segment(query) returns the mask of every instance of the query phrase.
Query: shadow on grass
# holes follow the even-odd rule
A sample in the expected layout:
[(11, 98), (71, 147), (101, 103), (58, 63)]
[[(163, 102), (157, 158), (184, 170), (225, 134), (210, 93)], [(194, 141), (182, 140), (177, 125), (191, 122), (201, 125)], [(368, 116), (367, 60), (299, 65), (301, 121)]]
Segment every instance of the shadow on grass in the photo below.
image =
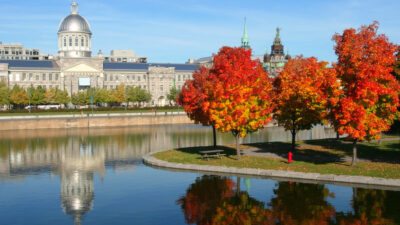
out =
[[(361, 142), (357, 143), (357, 154), (358, 158), (374, 162), (380, 162), (397, 164), (400, 163), (400, 141), (391, 141), (387, 142), (383, 140), (381, 143), (375, 142), (370, 143), (366, 142)], [(313, 140), (303, 141), (307, 145), (320, 147), (325, 150), (332, 152), (334, 154), (346, 157), (352, 157), (353, 153), (353, 145), (351, 141), (347, 141), (343, 139), (339, 140), (333, 139), (325, 139), (323, 140)]]
[(184, 153), (195, 154), (199, 156), (195, 159), (202, 159), (202, 154), (199, 152), (202, 151), (219, 150), (223, 150), (222, 154), (225, 154), (226, 157), (236, 160), (236, 150), (237, 149), (226, 146), (218, 146), (215, 148), (212, 146), (201, 146), (197, 147), (193, 147), (177, 148), (174, 150), (179, 151)]
[[(347, 161), (351, 161), (352, 153), (352, 143), (343, 139), (338, 140), (334, 139), (324, 139), (320, 140), (315, 140), (303, 141), (302, 145), (297, 144), (296, 149), (293, 153), (293, 160), (298, 161), (302, 161), (316, 164), (337, 163), (342, 163)], [(357, 144), (357, 149), (358, 159), (362, 161), (363, 160), (375, 162), (381, 162), (397, 164), (400, 163), (400, 141), (395, 143), (382, 141), (380, 145), (378, 142), (372, 143), (363, 142)], [(286, 159), (288, 154), (291, 150), (291, 143), (283, 142), (273, 142), (271, 143), (258, 143), (246, 144), (246, 146), (250, 146), (257, 149), (252, 152), (261, 155), (270, 153)]]

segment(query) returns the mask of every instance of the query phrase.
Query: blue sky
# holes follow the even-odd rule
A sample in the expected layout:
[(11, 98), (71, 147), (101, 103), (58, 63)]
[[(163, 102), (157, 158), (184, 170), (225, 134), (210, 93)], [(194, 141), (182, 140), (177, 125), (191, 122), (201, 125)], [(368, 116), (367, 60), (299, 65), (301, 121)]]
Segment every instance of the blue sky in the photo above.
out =
[[(353, 27), (357, 28), (362, 25), (368, 24), (377, 19), (380, 23), (380, 32), (386, 34), (391, 42), (400, 43), (400, 0), (322, 0), (298, 1), (266, 0), (262, 1), (188, 0), (183, 1), (173, 0), (142, 0), (138, 1), (130, 0), (78, 0), (80, 14), (86, 18), (90, 24), (93, 35), (93, 53), (96, 54), (100, 48), (107, 56), (112, 49), (134, 49), (136, 54), (142, 56), (147, 56), (150, 62), (170, 62), (183, 63), (189, 58), (198, 58), (217, 53), (219, 48), (225, 45), (230, 46), (239, 46), (243, 28), (243, 19), (247, 16), (247, 29), (253, 51), (257, 55), (264, 54), (266, 48), (270, 49), (275, 33), (275, 28), (280, 26), (282, 42), (292, 55), (314, 56), (326, 61), (332, 61), (336, 59), (333, 49), (332, 35), (336, 32), (342, 32), (345, 28)], [(4, 43), (22, 43), (28, 48), (39, 48), (44, 53), (57, 54), (57, 32), (60, 21), (70, 13), (70, 0), (0, 0), (1, 11), (0, 16), (0, 40)]]

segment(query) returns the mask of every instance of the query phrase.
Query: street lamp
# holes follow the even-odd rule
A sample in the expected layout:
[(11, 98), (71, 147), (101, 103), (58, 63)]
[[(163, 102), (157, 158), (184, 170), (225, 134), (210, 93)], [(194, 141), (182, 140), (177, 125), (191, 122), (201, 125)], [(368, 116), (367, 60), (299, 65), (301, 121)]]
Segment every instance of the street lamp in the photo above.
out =
[(26, 90), (28, 90), (28, 109), (29, 113), (31, 113), (30, 98), (31, 92), (30, 88), (31, 90), (32, 85), (31, 83), (31, 87), (30, 87)]

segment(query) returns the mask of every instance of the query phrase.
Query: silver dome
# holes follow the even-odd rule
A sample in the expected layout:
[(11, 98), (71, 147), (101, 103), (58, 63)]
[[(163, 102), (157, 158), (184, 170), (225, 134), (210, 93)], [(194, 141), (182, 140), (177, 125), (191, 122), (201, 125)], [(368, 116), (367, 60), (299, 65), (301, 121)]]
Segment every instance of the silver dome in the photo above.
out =
[(86, 19), (81, 16), (78, 14), (71, 14), (62, 20), (59, 26), (59, 28), (58, 32), (83, 32), (92, 34), (91, 33), (90, 26)]

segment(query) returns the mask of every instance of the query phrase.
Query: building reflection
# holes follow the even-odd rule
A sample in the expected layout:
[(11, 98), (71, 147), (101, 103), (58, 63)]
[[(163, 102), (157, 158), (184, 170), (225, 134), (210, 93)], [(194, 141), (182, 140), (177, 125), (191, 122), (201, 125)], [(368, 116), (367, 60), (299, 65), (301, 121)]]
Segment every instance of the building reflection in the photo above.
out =
[(61, 183), (61, 199), (63, 212), (74, 217), (74, 224), (81, 224), (82, 216), (92, 209), (94, 197), (94, 173), (99, 172), (103, 178), (104, 177), (105, 163), (105, 158), (104, 151), (94, 151), (92, 143), (79, 143), (79, 149), (70, 149), (70, 150), (62, 153), (60, 162), (58, 165), (56, 170), (60, 177)]

